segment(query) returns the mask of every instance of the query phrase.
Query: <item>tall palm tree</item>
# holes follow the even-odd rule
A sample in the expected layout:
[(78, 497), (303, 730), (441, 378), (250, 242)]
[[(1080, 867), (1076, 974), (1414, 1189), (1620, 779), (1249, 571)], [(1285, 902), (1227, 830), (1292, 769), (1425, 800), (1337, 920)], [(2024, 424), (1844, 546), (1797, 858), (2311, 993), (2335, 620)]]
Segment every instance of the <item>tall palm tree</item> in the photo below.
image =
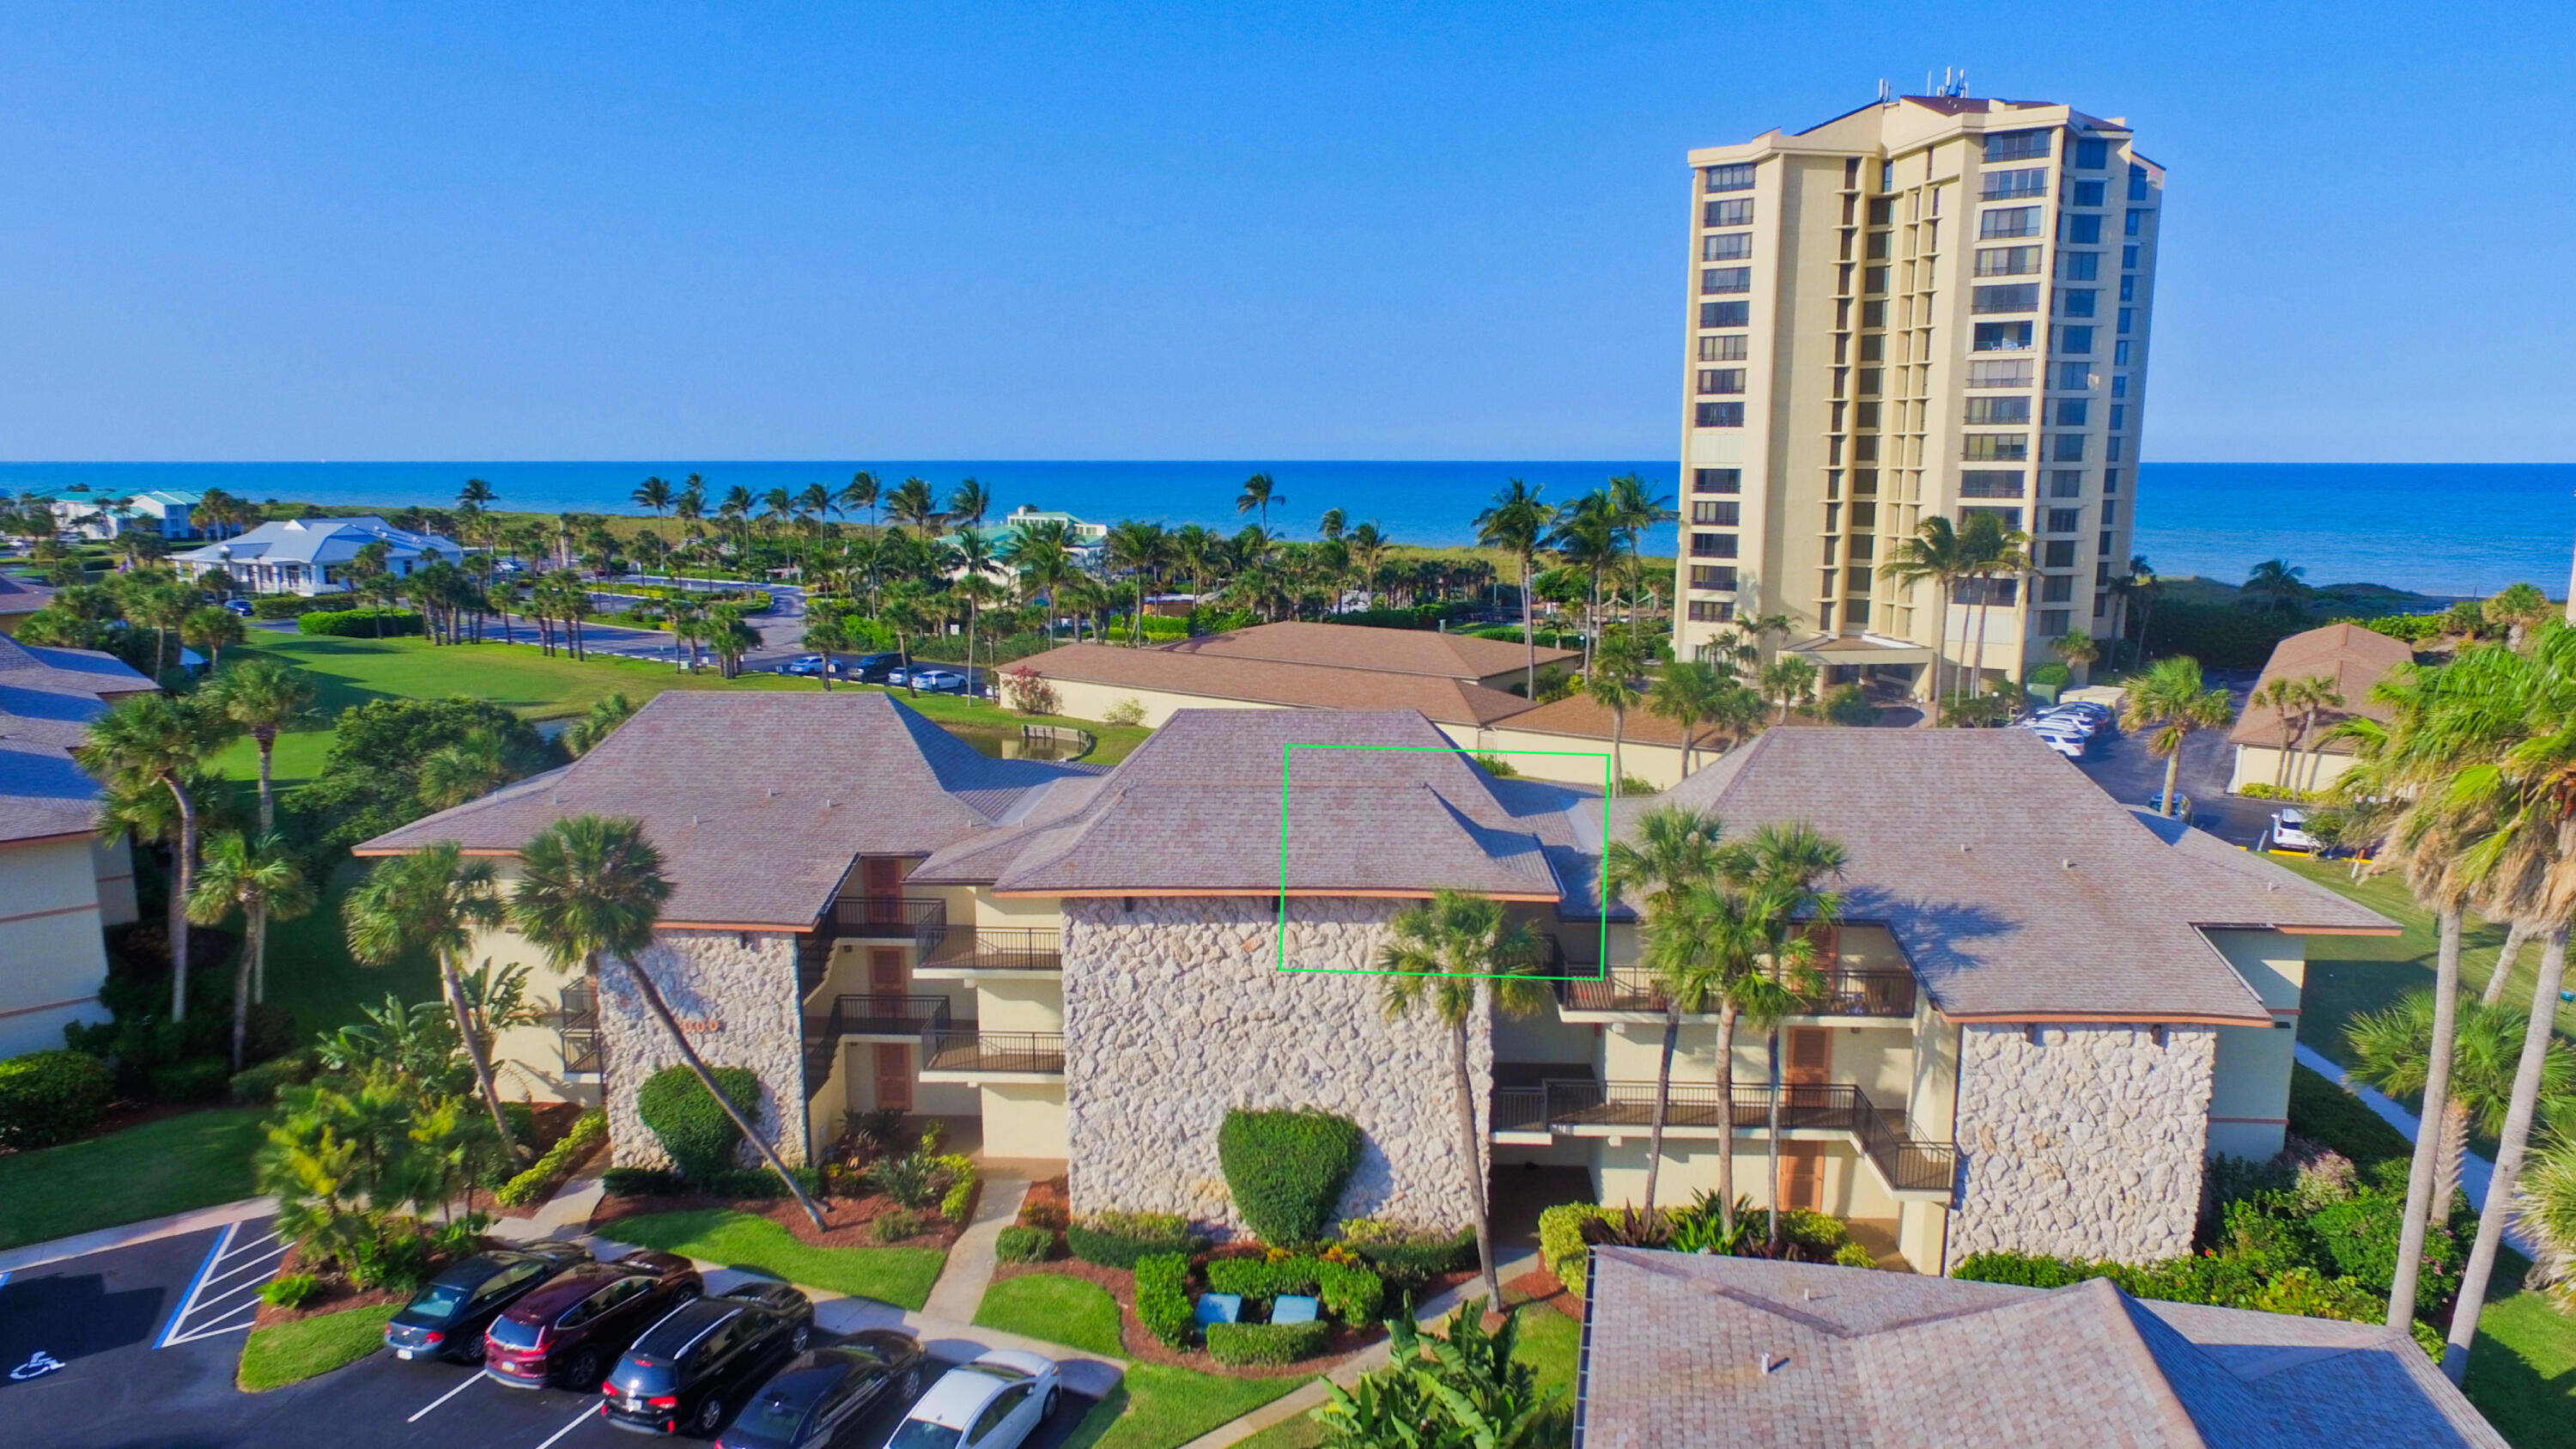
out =
[(1589, 579), (1585, 629), (1585, 669), (1589, 671), (1591, 657), (1601, 632), (1601, 581), (1604, 573), (1617, 567), (1623, 541), (1615, 511), (1606, 492), (1598, 490), (1583, 496), (1558, 514), (1548, 540), (1550, 548), (1569, 566), (1583, 570)]
[(631, 499), (636, 505), (651, 510), (657, 518), (667, 515), (674, 496), (670, 483), (657, 476), (650, 476), (632, 492)]
[[(2529, 1015), (2520, 1008), (2461, 1001), (2449, 1030), (2448, 1079), (2442, 1100), (2428, 1106), (2418, 1144), (2434, 1143), (2428, 1206), (2430, 1222), (2448, 1220), (2472, 1134), (2500, 1135), (2509, 1110)], [(2444, 1039), (2438, 992), (2414, 991), (2384, 1010), (2355, 1017), (2344, 1029), (2352, 1079), (2399, 1099), (2427, 1096), (2437, 1042)], [(2576, 1047), (2556, 1038), (2542, 1069), (2541, 1099), (2545, 1114), (2564, 1122), (2571, 1087), (2576, 1087)], [(2411, 1319), (2413, 1300), (2411, 1280), (2404, 1304)]]
[(1983, 662), (1989, 607), (1994, 603), (1997, 583), (2005, 579), (2017, 580), (2031, 568), (2025, 549), (2030, 536), (2016, 529), (2007, 529), (1995, 513), (1981, 511), (1971, 515), (1961, 530), (1961, 537), (1972, 563), (1971, 576), (1976, 585), (1976, 630), (1970, 688), (1971, 697), (1983, 692)]
[(360, 962), (380, 967), (413, 950), (427, 954), (439, 972), (442, 989), (475, 1074), (478, 1088), (506, 1153), (520, 1155), (498, 1092), (488, 1052), (474, 1023), (462, 980), (462, 964), (480, 932), (505, 921), (494, 866), (489, 859), (466, 860), (458, 842), (444, 840), (409, 854), (385, 857), (343, 901), (342, 914), (349, 951)]
[(2276, 758), (2275, 789), (2285, 788), (2288, 784), (2292, 754), (2287, 737), (2289, 720), (2293, 712), (2296, 693), (2294, 682), (2285, 677), (2271, 680), (2253, 691), (2248, 697), (2248, 709), (2270, 710), (2283, 726), (2284, 739)]
[(1078, 572), (1069, 525), (1060, 519), (1013, 524), (995, 552), (995, 559), (1014, 573), (1020, 598), (1031, 603), (1044, 598), (1050, 604), (1049, 614), (1059, 613), (1057, 594)]
[[(1829, 938), (1840, 917), (1843, 896), (1825, 885), (1843, 874), (1848, 858), (1845, 847), (1802, 822), (1764, 824), (1738, 848), (1728, 863), (1729, 875), (1758, 902), (1750, 913), (1767, 935), (1768, 1004), (1812, 997), (1821, 988), (1821, 972), (1836, 963), (1822, 959), (1818, 933)], [(1779, 1019), (1789, 1013), (1780, 1009), (1768, 1023), (1768, 1189), (1770, 1246), (1776, 1254), (1782, 1243), (1780, 1148), (1783, 1086)]]
[(1472, 1024), (1496, 1010), (1521, 1016), (1537, 1009), (1545, 990), (1530, 973), (1538, 954), (1537, 937), (1527, 923), (1511, 919), (1500, 902), (1442, 889), (1430, 901), (1405, 910), (1393, 920), (1391, 938), (1381, 949), (1377, 967), (1385, 974), (1380, 1000), (1389, 1019), (1426, 1012), (1450, 1033), (1453, 1100), (1463, 1170), (1474, 1209), (1480, 1268), (1490, 1301), (1501, 1302), (1492, 1245), (1481, 1136), (1476, 1121), (1474, 1084), (1469, 1062)]
[(1160, 524), (1136, 520), (1123, 520), (1111, 528), (1106, 541), (1105, 562), (1110, 569), (1127, 572), (1134, 584), (1136, 604), (1132, 627), (1132, 642), (1142, 647), (1146, 590), (1152, 577), (1168, 560), (1170, 549), (1168, 537)]
[(170, 791), (180, 816), (173, 852), (173, 884), (170, 892), (168, 936), (173, 968), (172, 1021), (184, 1021), (189, 958), (188, 903), (193, 892), (199, 833), (198, 805), (189, 786), (189, 775), (238, 731), (230, 719), (194, 701), (148, 693), (122, 700), (87, 725), (86, 742), (73, 751), (83, 769), (112, 788), (159, 785)]
[(1171, 567), (1189, 575), (1194, 609), (1204, 602), (1206, 577), (1218, 561), (1223, 545), (1223, 538), (1201, 525), (1186, 524), (1173, 529), (1169, 537)]
[(947, 511), (950, 518), (961, 521), (964, 526), (971, 530), (979, 527), (993, 506), (993, 495), (986, 486), (969, 477), (962, 480), (950, 493)]
[(1531, 581), (1536, 557), (1553, 522), (1556, 510), (1539, 499), (1542, 490), (1514, 477), (1474, 519), (1479, 545), (1508, 551), (1518, 568), (1525, 655), (1524, 696), (1535, 700), (1535, 637)]
[(2303, 579), (2305, 568), (2288, 564), (2285, 559), (2275, 558), (2256, 564), (2242, 588), (2245, 593), (2261, 595), (2265, 612), (2279, 612), (2285, 600), (2295, 603), (2297, 598), (2306, 588)]
[(953, 589), (967, 604), (966, 671), (970, 702), (975, 696), (975, 642), (981, 619), (982, 605), (994, 591), (990, 574), (998, 565), (996, 551), (991, 539), (979, 525), (971, 522), (961, 529), (952, 548), (959, 574)]
[(487, 481), (477, 478), (468, 478), (457, 495), (460, 509), (486, 510), (500, 496)]
[(916, 533), (927, 533), (940, 514), (929, 484), (919, 477), (908, 477), (884, 498), (885, 510), (900, 524), (910, 524)]
[(1623, 535), (1630, 579), (1630, 626), (1636, 626), (1635, 603), (1644, 596), (1645, 588), (1641, 575), (1642, 557), (1642, 534), (1645, 529), (1679, 519), (1672, 498), (1654, 494), (1653, 485), (1634, 472), (1613, 477), (1608, 484), (1612, 512)]
[(1812, 700), (1818, 676), (1817, 668), (1811, 661), (1794, 655), (1784, 655), (1762, 669), (1759, 678), (1762, 693), (1778, 704), (1778, 723), (1785, 724), (1793, 707)]
[(1283, 504), (1288, 501), (1285, 496), (1277, 493), (1274, 480), (1265, 472), (1252, 474), (1247, 480), (1236, 502), (1238, 513), (1257, 513), (1259, 525), (1267, 533), (1267, 509), (1274, 504)]
[(1595, 647), (1585, 688), (1592, 698), (1613, 714), (1609, 793), (1615, 799), (1624, 793), (1624, 723), (1626, 712), (1645, 699), (1647, 694), (1634, 681), (1644, 670), (1645, 654), (1628, 630), (1617, 629), (1605, 634)]
[(825, 1219), (771, 1144), (722, 1092), (670, 1010), (658, 986), (636, 958), (652, 945), (659, 912), (670, 891), (658, 850), (647, 840), (640, 820), (586, 815), (559, 819), (536, 835), (521, 852), (522, 875), (509, 907), (517, 931), (541, 950), (559, 973), (581, 972), (597, 992), (603, 959), (615, 959), (675, 1049), (708, 1094), (776, 1173), (819, 1231)]
[(844, 507), (852, 509), (864, 507), (870, 510), (870, 524), (872, 528), (876, 525), (876, 510), (881, 494), (881, 485), (875, 474), (865, 469), (854, 472), (850, 482), (839, 489), (838, 500)]
[(249, 1005), (263, 993), (268, 922), (299, 917), (310, 911), (317, 895), (283, 840), (271, 833), (252, 842), (236, 831), (226, 831), (208, 841), (202, 869), (188, 901), (189, 918), (200, 924), (216, 925), (238, 908), (246, 921), (245, 942), (238, 956), (234, 995), (231, 1065), (236, 1073), (244, 1068)]
[(807, 626), (802, 637), (803, 646), (818, 652), (822, 658), (822, 667), (819, 673), (823, 691), (830, 692), (839, 654), (855, 647), (846, 616), (837, 607), (809, 608)]
[(2175, 814), (2179, 756), (2189, 735), (2196, 730), (2224, 728), (2236, 715), (2226, 690), (2206, 687), (2198, 661), (2188, 656), (2175, 656), (2159, 661), (2131, 684), (2123, 713), (2123, 729), (2133, 733), (2146, 730), (2149, 753), (2167, 761), (2160, 813), (2169, 818)]
[[(1881, 575), (1909, 582), (1927, 579), (1934, 586), (1936, 615), (1934, 660), (1924, 697), (1927, 701), (1941, 697), (1940, 673), (1948, 650), (1948, 616), (1951, 597), (1958, 583), (1972, 574), (1976, 563), (1949, 519), (1938, 514), (1922, 519), (1915, 537), (1898, 540), (1879, 569)], [(1957, 689), (1957, 670), (1952, 670), (1952, 693)]]
[[(2315, 675), (2301, 678), (2294, 682), (2289, 697), (2290, 708), (2298, 717), (2298, 726), (2287, 742), (2285, 753), (2296, 754), (2314, 730), (2317, 719), (2324, 711), (2342, 708), (2346, 702), (2332, 676)], [(2313, 783), (2315, 777), (2315, 760), (2312, 753), (2305, 777)]]
[(1607, 888), (1615, 895), (1637, 894), (1644, 906), (1640, 928), (1645, 966), (1664, 1000), (1665, 1018), (1652, 1116), (1643, 1209), (1650, 1219), (1654, 1213), (1663, 1142), (1669, 1111), (1671, 1069), (1683, 1014), (1703, 1012), (1709, 1000), (1723, 992), (1723, 974), (1694, 913), (1683, 908), (1693, 892), (1715, 881), (1722, 824), (1717, 816), (1666, 804), (1647, 812), (1637, 822), (1633, 838), (1612, 842), (1604, 863)]

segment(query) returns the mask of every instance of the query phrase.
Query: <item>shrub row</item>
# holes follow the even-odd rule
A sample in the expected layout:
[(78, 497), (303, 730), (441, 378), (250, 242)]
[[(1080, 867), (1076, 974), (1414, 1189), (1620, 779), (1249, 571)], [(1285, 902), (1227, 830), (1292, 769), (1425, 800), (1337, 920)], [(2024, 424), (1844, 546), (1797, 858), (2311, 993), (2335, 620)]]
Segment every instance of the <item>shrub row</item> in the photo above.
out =
[(307, 636), (363, 637), (397, 637), (420, 634), (423, 630), (423, 616), (415, 610), (353, 609), (338, 611), (316, 610), (303, 613), (297, 619), (298, 633)]
[(230, 1078), (231, 1099), (238, 1105), (249, 1106), (265, 1105), (273, 1102), (284, 1087), (302, 1085), (310, 1081), (318, 1070), (318, 1063), (311, 1051), (299, 1051), (248, 1068)]
[(2277, 787), (2263, 782), (2247, 782), (2234, 791), (2240, 798), (2264, 800), (2276, 799), (2297, 802), (2309, 801), (2317, 798), (2316, 792), (2301, 790), (2294, 787)]
[(996, 1241), (996, 1256), (1000, 1261), (1015, 1263), (1036, 1263), (1050, 1260), (1056, 1253), (1057, 1236), (1054, 1232), (1038, 1227), (1013, 1226), (1002, 1229)]
[(1213, 1291), (1268, 1299), (1285, 1294), (1315, 1294), (1327, 1312), (1354, 1327), (1376, 1322), (1384, 1300), (1384, 1282), (1374, 1271), (1307, 1255), (1268, 1260), (1249, 1258), (1214, 1259), (1207, 1266), (1207, 1279)]
[(1211, 1323), (1204, 1332), (1209, 1355), (1221, 1363), (1234, 1366), (1281, 1366), (1315, 1355), (1324, 1349), (1328, 1336), (1327, 1325), (1317, 1320), (1303, 1323)]
[(342, 596), (309, 597), (289, 594), (260, 596), (252, 599), (252, 616), (257, 620), (274, 621), (296, 618), (306, 613), (329, 610)]
[(104, 1061), (85, 1053), (52, 1048), (0, 1061), (0, 1147), (23, 1149), (57, 1144), (83, 1134), (95, 1124), (113, 1095), (114, 1072)]
[(680, 1174), (666, 1169), (630, 1167), (611, 1167), (602, 1174), (603, 1189), (607, 1194), (617, 1196), (660, 1196), (677, 1194), (683, 1190)]
[(1186, 1220), (1175, 1214), (1119, 1213), (1107, 1212), (1094, 1215), (1088, 1223), (1075, 1223), (1066, 1228), (1066, 1244), (1075, 1257), (1100, 1266), (1135, 1269), (1144, 1257), (1160, 1254), (1177, 1254), (1185, 1258), (1206, 1250), (1207, 1239), (1189, 1232)]
[(606, 1136), (607, 1126), (604, 1114), (598, 1111), (582, 1113), (568, 1133), (526, 1170), (513, 1177), (495, 1192), (498, 1201), (506, 1206), (521, 1206), (538, 1201), (549, 1195), (564, 1176)]
[(1219, 1132), (1219, 1158), (1235, 1206), (1254, 1235), (1268, 1244), (1297, 1245), (1320, 1241), (1360, 1156), (1362, 1134), (1355, 1121), (1315, 1110), (1267, 1111), (1237, 1109), (1227, 1112)]
[[(785, 1184), (767, 1168), (726, 1169), (691, 1179), (663, 1168), (612, 1167), (602, 1174), (603, 1191), (614, 1196), (665, 1196), (694, 1191), (736, 1199), (772, 1199), (787, 1196)], [(790, 1167), (791, 1174), (809, 1194), (823, 1191), (819, 1172), (809, 1167)]]
[(1396, 1238), (1373, 1241), (1352, 1240), (1347, 1222), (1344, 1226), (1344, 1242), (1386, 1280), (1405, 1287), (1417, 1286), (1434, 1276), (1464, 1268), (1475, 1261), (1475, 1235), (1471, 1227), (1449, 1238), (1421, 1237)]
[(1177, 1349), (1186, 1345), (1193, 1326), (1193, 1308), (1187, 1289), (1188, 1258), (1180, 1252), (1146, 1252), (1134, 1262), (1136, 1312), (1140, 1321), (1160, 1342)]

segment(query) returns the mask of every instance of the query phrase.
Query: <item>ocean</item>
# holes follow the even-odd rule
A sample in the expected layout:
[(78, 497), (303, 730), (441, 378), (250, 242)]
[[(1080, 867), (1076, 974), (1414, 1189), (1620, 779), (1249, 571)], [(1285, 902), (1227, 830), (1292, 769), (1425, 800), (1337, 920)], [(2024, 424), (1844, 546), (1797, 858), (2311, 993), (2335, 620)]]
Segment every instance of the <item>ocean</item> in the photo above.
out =
[[(644, 477), (702, 474), (714, 496), (737, 483), (758, 494), (776, 486), (839, 485), (863, 466), (891, 484), (913, 474), (930, 481), (942, 496), (962, 477), (985, 483), (1004, 512), (1024, 503), (1102, 521), (1131, 517), (1230, 529), (1246, 520), (1233, 506), (1246, 476), (1264, 470), (1276, 480), (1270, 526), (1292, 537), (1310, 537), (1323, 511), (1340, 507), (1353, 523), (1371, 520), (1396, 541), (1448, 546), (1472, 542), (1472, 517), (1508, 478), (1523, 478), (1557, 501), (1581, 494), (1616, 474), (1637, 471), (1673, 493), (1676, 465), (1663, 461), (1439, 462), (1060, 462), (1048, 461), (224, 463), (0, 463), (0, 491), (85, 482), (108, 492), (218, 487), (240, 496), (341, 505), (445, 504), (468, 476), (491, 482), (503, 508), (532, 511), (636, 512), (629, 495)], [(2136, 482), (2138, 551), (2161, 573), (2237, 581), (2261, 559), (2287, 558), (2315, 584), (2369, 582), (2436, 595), (2483, 596), (2522, 579), (2561, 595), (2576, 542), (2576, 465), (2149, 463)]]

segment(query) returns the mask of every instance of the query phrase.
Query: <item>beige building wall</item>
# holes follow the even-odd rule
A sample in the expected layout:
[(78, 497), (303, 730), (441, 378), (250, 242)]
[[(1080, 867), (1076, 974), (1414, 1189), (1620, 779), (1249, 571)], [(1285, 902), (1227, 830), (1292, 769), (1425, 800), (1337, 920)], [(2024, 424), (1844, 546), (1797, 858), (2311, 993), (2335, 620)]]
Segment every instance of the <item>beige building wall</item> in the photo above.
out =
[[(1472, 753), (1495, 753), (1523, 776), (1601, 788), (1605, 779), (1606, 757), (1612, 753), (1609, 739), (1515, 730), (1506, 721), (1481, 729), (1442, 724), (1443, 731)], [(1622, 742), (1618, 764), (1627, 776), (1647, 782), (1659, 790), (1672, 787), (1684, 779), (1681, 748), (1630, 739)], [(1715, 759), (1716, 751), (1696, 751), (1697, 764)]]
[(1984, 668), (2002, 676), (2051, 659), (2045, 640), (2076, 629), (2108, 638), (2120, 623), (2109, 580), (2125, 572), (2135, 498), (2162, 169), (2134, 152), (2130, 129), (2067, 108), (1934, 97), (1872, 104), (1804, 132), (1692, 151), (1675, 652), (1697, 658), (1739, 615), (1788, 614), (1790, 640), (1868, 635), (1946, 651), (1955, 662), (1974, 651), (1975, 609), (1939, 606), (1931, 586), (1885, 580), (1876, 571), (1925, 518), (1991, 507), (2030, 535), (2035, 572), (1987, 613)]
[(97, 999), (106, 975), (96, 860), (90, 835), (84, 834), (0, 845), (0, 1057), (65, 1046), (62, 1027), (73, 1022), (97, 1023), (110, 1018)]
[(2271, 786), (2285, 778), (2289, 787), (2306, 791), (2320, 791), (2330, 787), (2356, 764), (2356, 756), (2332, 752), (2301, 750), (2296, 752), (2285, 771), (2282, 760), (2283, 750), (2264, 746), (2242, 745), (2234, 747), (2234, 759), (2228, 791), (2237, 794), (2247, 783)]
[(2284, 1146), (2297, 1024), (2302, 1007), (2306, 938), (2273, 931), (2212, 931), (2208, 937), (2273, 1012), (2274, 1026), (2217, 1028), (2209, 1113), (2208, 1152), (2260, 1160), (2275, 1156)]
[(133, 862), (129, 840), (124, 835), (111, 838), (92, 837), (92, 859), (102, 926), (115, 926), (129, 923), (139, 919)]
[(1142, 724), (1158, 728), (1169, 721), (1172, 714), (1181, 709), (1215, 708), (1274, 709), (1286, 706), (1169, 691), (1157, 691), (1052, 678), (1062, 714), (1078, 719), (1101, 720), (1122, 704), (1132, 701), (1144, 709)]

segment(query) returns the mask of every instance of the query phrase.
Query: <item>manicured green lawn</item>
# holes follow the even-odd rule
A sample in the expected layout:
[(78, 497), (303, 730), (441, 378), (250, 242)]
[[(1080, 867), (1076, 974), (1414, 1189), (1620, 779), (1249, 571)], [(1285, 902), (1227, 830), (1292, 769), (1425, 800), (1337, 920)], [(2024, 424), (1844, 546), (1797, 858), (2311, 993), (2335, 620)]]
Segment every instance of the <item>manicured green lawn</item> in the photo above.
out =
[[(1520, 1335), (1514, 1359), (1533, 1368), (1539, 1389), (1563, 1388), (1560, 1407), (1570, 1425), (1573, 1383), (1578, 1363), (1581, 1328), (1576, 1321), (1552, 1309), (1531, 1307), (1519, 1313)], [(1315, 1449), (1326, 1442), (1324, 1428), (1309, 1415), (1300, 1414), (1273, 1426), (1241, 1442), (1240, 1449)]]
[(619, 1219), (601, 1232), (614, 1241), (673, 1252), (781, 1278), (795, 1284), (878, 1300), (911, 1309), (922, 1308), (946, 1258), (943, 1250), (922, 1248), (818, 1248), (805, 1245), (777, 1223), (750, 1213), (727, 1209), (709, 1209)]
[(253, 1196), (251, 1157), (261, 1140), (258, 1111), (223, 1107), (169, 1118), (82, 1142), (0, 1156), (0, 1248), (9, 1248)]
[(1271, 1378), (1235, 1379), (1166, 1366), (1134, 1364), (1129, 1367), (1120, 1386), (1093, 1408), (1065, 1441), (1065, 1449), (1172, 1449), (1301, 1387), (1309, 1380), (1294, 1375)]
[(1105, 1289), (1081, 1279), (1051, 1274), (1031, 1274), (991, 1283), (973, 1319), (976, 1324), (1116, 1358), (1125, 1356), (1120, 1337), (1120, 1315), (1115, 1301)]
[[(2336, 1061), (2345, 1059), (2344, 1026), (2355, 1015), (2382, 1009), (2407, 991), (2431, 986), (2438, 937), (2430, 914), (2416, 905), (2401, 879), (2392, 873), (2353, 882), (2347, 863), (2274, 856), (2281, 865), (2373, 908), (2405, 928), (2398, 937), (2307, 936), (2307, 969), (2298, 1039)], [(2488, 979), (2507, 933), (2504, 927), (2489, 925), (2472, 914), (2465, 926), (2462, 977), (2465, 989), (2479, 990)], [(2527, 945), (2508, 985), (2508, 999), (2526, 1003), (2539, 952), (2536, 942)], [(2566, 1013), (2559, 1024), (2562, 1032), (2576, 1033), (2576, 1013)]]
[(387, 1304), (312, 1317), (255, 1329), (245, 1344), (237, 1378), (241, 1390), (259, 1392), (302, 1381), (368, 1356), (381, 1346), (384, 1326), (400, 1305)]

